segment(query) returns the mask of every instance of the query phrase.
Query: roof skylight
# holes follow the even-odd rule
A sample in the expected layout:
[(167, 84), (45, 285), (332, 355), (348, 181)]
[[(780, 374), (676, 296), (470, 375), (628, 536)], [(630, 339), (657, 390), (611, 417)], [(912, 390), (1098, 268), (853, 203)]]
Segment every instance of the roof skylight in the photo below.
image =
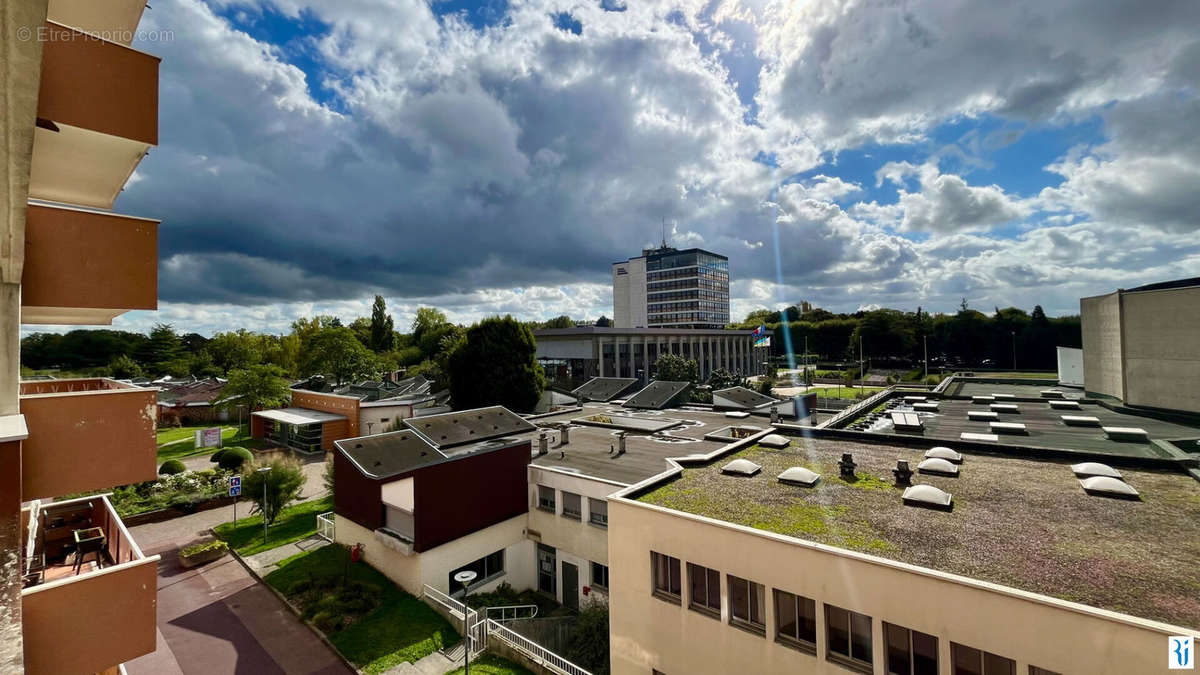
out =
[(729, 474), (747, 476), (752, 476), (756, 474), (761, 470), (761, 466), (743, 458), (731, 461), (722, 468), (722, 473)]
[(790, 467), (777, 476), (777, 480), (782, 483), (798, 485), (808, 487), (814, 486), (820, 479), (821, 475), (803, 467)]

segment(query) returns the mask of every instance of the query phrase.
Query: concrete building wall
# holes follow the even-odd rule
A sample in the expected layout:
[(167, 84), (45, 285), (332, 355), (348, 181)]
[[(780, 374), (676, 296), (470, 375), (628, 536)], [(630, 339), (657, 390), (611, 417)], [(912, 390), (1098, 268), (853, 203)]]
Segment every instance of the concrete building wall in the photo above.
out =
[[(655, 669), (664, 673), (823, 673), (845, 675), (846, 668), (827, 659), (824, 603), (871, 616), (873, 673), (886, 673), (883, 621), (938, 637), (939, 673), (951, 673), (951, 641), (1016, 660), (1016, 673), (1026, 673), (1030, 665), (1062, 673), (1112, 674), (1166, 672), (1167, 636), (1195, 634), (1191, 631), (982, 582), (676, 512), (614, 497), (609, 500), (610, 527), (621, 535), (609, 541), (612, 592), (610, 600), (611, 662), (613, 675), (643, 675)], [(817, 611), (815, 656), (775, 642), (775, 617), (771, 589), (779, 589), (815, 600)], [(728, 573), (766, 585), (766, 636), (729, 625)], [(688, 609), (687, 561), (721, 572), (722, 613), (719, 619)], [(681, 559), (683, 599), (678, 605), (652, 595), (651, 550)]]
[(1058, 380), (1060, 384), (1065, 385), (1082, 387), (1084, 383), (1084, 362), (1082, 349), (1063, 347), (1057, 347), (1057, 360)]
[[(621, 487), (610, 483), (530, 466), (530, 508), (528, 518), (529, 535), (538, 539), (541, 543), (556, 549), (556, 577), (557, 601), (564, 602), (566, 594), (574, 593), (581, 606), (590, 599), (607, 600), (606, 591), (593, 593), (590, 562), (608, 565), (608, 529), (590, 523), (590, 499), (603, 499)], [(581, 517), (577, 520), (563, 515), (563, 491), (581, 495)], [(556, 492), (556, 506), (554, 514), (538, 508), (538, 485), (555, 488)], [(578, 583), (574, 589), (565, 588), (562, 562), (576, 565), (578, 569)], [(586, 595), (583, 588), (588, 588)]]
[(360, 405), (359, 412), (359, 422), (358, 427), (362, 435), (372, 435), (384, 432), (399, 420), (406, 419), (413, 416), (413, 406), (408, 404), (399, 404), (383, 406), (379, 405)]
[(644, 256), (613, 264), (614, 327), (623, 328), (647, 327), (646, 262)]
[(1130, 405), (1180, 410), (1200, 413), (1200, 287), (1123, 293), (1121, 297), (1123, 330), (1125, 402)]
[(1124, 387), (1122, 361), (1121, 301), (1118, 292), (1107, 295), (1081, 299), (1081, 325), (1084, 356), (1084, 390), (1124, 400)]

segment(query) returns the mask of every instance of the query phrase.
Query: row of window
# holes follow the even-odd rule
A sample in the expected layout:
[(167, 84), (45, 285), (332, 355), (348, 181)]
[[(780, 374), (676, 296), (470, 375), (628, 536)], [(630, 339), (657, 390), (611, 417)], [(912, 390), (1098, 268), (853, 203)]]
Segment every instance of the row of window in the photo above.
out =
[(714, 312), (722, 312), (725, 308), (721, 303), (709, 301), (691, 300), (691, 301), (651, 303), (647, 306), (649, 314), (656, 314), (664, 312), (677, 311), (696, 310)]
[(648, 322), (652, 324), (657, 323), (697, 322), (710, 324), (723, 325), (728, 322), (729, 317), (728, 313), (708, 312), (670, 312), (668, 313), (662, 313), (648, 314)]
[(647, 284), (647, 293), (650, 294), (665, 291), (683, 289), (693, 289), (697, 288), (721, 294), (723, 298), (728, 296), (729, 284), (727, 280), (698, 279), (694, 277), (685, 279), (662, 281), (652, 281)]
[[(868, 673), (873, 672), (874, 661), (872, 617), (829, 604), (824, 604), (825, 659)], [(938, 637), (885, 622), (883, 626), (887, 675), (938, 675)], [(780, 589), (772, 589), (775, 642), (817, 655), (817, 601)], [(728, 573), (726, 579), (729, 624), (766, 637), (766, 586)], [(722, 607), (721, 574), (717, 571), (688, 561), (686, 565), (689, 609), (720, 620)], [(1015, 660), (951, 642), (952, 671), (954, 675), (1015, 675)], [(681, 576), (681, 560), (652, 550), (650, 556), (653, 595), (673, 603), (682, 604), (684, 582)], [(1051, 671), (1029, 666), (1029, 675), (1058, 675)]]
[[(582, 504), (583, 500), (582, 495), (561, 490), (562, 502), (561, 516), (576, 520), (583, 520)], [(599, 527), (607, 527), (607, 502), (602, 499), (597, 499), (588, 497), (588, 522)], [(538, 508), (552, 513), (558, 512), (555, 488), (538, 484)]]
[(689, 290), (673, 291), (648, 291), (648, 302), (652, 304), (658, 302), (680, 300), (698, 299), (722, 302), (728, 302), (728, 293), (715, 290), (698, 290), (694, 288)]
[(657, 281), (686, 278), (703, 278), (728, 281), (729, 277), (727, 269), (705, 266), (690, 266), (688, 267), (651, 271), (647, 273), (647, 281)]
[(728, 260), (711, 255), (694, 253), (681, 254), (653, 257), (647, 260), (647, 270), (669, 269), (683, 267), (693, 267), (699, 265), (705, 267), (724, 270), (728, 271)]
[(505, 553), (502, 549), (450, 571), (448, 575), (448, 586), (452, 595), (459, 596), (462, 592), (462, 585), (453, 578), (460, 572), (468, 570), (476, 572), (476, 578), (468, 588), (472, 589), (490, 581), (503, 574), (505, 570)]

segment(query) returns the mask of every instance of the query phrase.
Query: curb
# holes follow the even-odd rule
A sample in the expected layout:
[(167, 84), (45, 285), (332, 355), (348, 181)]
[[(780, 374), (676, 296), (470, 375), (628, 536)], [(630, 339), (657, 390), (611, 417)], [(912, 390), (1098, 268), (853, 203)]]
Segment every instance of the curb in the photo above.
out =
[(300, 611), (278, 590), (265, 581), (247, 562), (242, 556), (231, 548), (229, 552), (255, 580), (278, 598), (296, 617), (302, 623), (318, 638), (353, 672), (360, 674), (364, 673), (351, 663), (331, 642), (322, 632), (311, 623), (303, 618)]

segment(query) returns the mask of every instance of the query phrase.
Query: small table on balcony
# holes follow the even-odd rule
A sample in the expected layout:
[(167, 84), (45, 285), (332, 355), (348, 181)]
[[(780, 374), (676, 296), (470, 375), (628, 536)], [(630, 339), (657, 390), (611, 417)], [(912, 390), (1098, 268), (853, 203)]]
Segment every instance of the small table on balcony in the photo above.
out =
[(85, 556), (90, 553), (95, 553), (97, 568), (103, 567), (103, 553), (106, 543), (106, 539), (103, 529), (99, 527), (91, 527), (83, 529), (76, 529), (73, 534), (76, 547), (74, 569), (76, 576), (80, 572)]

